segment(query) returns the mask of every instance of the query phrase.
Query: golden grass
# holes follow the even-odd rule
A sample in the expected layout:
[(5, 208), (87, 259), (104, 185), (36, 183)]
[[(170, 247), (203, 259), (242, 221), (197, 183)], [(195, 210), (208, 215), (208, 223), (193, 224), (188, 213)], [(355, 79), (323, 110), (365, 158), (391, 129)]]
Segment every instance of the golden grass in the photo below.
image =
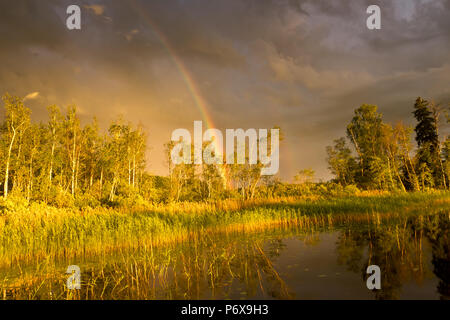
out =
[(295, 225), (304, 229), (318, 229), (328, 226), (362, 222), (377, 223), (384, 219), (390, 219), (407, 214), (448, 209), (450, 202), (450, 192), (435, 192), (434, 193), (386, 194), (330, 199), (303, 199), (287, 198), (245, 201), (232, 200), (200, 203), (177, 203), (124, 209), (100, 208), (79, 210), (73, 209), (59, 209), (34, 204), (28, 208), (6, 213), (0, 216), (0, 266), (6, 266), (23, 261), (39, 261), (47, 259), (85, 256), (130, 248), (157, 246), (186, 240), (196, 233), (208, 231), (219, 232), (243, 231), (254, 232), (277, 226), (288, 226)]

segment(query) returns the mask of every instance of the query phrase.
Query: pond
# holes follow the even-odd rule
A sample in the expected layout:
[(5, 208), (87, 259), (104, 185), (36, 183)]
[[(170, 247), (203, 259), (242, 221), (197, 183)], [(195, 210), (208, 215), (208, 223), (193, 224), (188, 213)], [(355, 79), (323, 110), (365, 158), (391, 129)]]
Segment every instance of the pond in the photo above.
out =
[[(416, 216), (382, 223), (344, 225), (306, 231), (296, 227), (276, 228), (255, 233), (233, 232), (205, 232), (193, 234), (189, 241), (160, 247), (144, 246), (136, 250), (117, 250), (114, 255), (83, 257), (54, 261), (46, 260), (0, 269), (0, 296), (5, 299), (450, 299), (450, 215), (442, 214)], [(381, 290), (369, 290), (366, 285), (366, 270), (368, 265), (379, 265), (381, 272)], [(79, 265), (81, 273), (81, 290), (68, 290), (65, 283), (69, 275), (64, 273), (69, 265)]]

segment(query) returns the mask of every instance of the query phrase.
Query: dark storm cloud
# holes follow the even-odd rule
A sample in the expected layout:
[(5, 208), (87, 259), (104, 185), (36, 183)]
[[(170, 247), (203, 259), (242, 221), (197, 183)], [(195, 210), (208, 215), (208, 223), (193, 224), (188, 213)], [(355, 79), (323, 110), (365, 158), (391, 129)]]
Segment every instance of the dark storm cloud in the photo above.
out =
[[(50, 1), (20, 0), (0, 3), (0, 60), (0, 90), (23, 96), (37, 92), (27, 102), (33, 109), (35, 118), (45, 118), (44, 109), (48, 103), (78, 104), (84, 117), (96, 115), (106, 122), (116, 114), (121, 113), (134, 122), (142, 121), (150, 130), (150, 142), (155, 150), (150, 157), (154, 171), (162, 172), (162, 144), (167, 141), (173, 128), (180, 126), (191, 128), (193, 121), (201, 117), (171, 54), (171, 50), (186, 67), (207, 104), (216, 124), (221, 128), (282, 126), (286, 133), (285, 148), (290, 150), (293, 159), (281, 156), (281, 174), (288, 179), (298, 168), (313, 167), (321, 177), (327, 177), (324, 147), (343, 134), (355, 108), (364, 103), (377, 103), (388, 121), (404, 120), (411, 123), (411, 108), (415, 97), (420, 95), (440, 101), (449, 100), (450, 48), (450, 1), (442, 0), (261, 0), (239, 1), (235, 0), (109, 1)], [(78, 4), (82, 9), (82, 30), (70, 31), (65, 28), (66, 9), (69, 4)], [(366, 29), (366, 7), (377, 3), (382, 9), (382, 30), (373, 31)]]

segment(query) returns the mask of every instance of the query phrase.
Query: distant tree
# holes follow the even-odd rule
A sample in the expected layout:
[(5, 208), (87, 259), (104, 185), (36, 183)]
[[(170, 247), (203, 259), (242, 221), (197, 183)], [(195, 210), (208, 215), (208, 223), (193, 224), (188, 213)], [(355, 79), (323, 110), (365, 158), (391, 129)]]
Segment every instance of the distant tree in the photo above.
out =
[(436, 156), (438, 160), (438, 164), (439, 168), (437, 169), (436, 176), (437, 184), (441, 186), (445, 189), (447, 188), (448, 180), (445, 167), (443, 157), (442, 159), (443, 153), (443, 149), (445, 146), (445, 141), (441, 143), (439, 138), (439, 134), (440, 116), (443, 110), (440, 104), (436, 104), (433, 100), (430, 105), (430, 109), (431, 109), (434, 121), (436, 125), (436, 134), (438, 137), (438, 148)]
[(77, 114), (77, 107), (73, 105), (68, 107), (66, 116), (63, 122), (63, 132), (62, 136), (64, 153), (64, 171), (68, 173), (69, 179), (68, 178), (72, 197), (74, 197), (76, 193), (78, 185), (78, 179), (80, 159), (83, 141), (82, 129), (80, 126), (80, 121)]
[(95, 178), (100, 172), (100, 167), (103, 149), (102, 148), (103, 144), (102, 137), (98, 133), (98, 126), (97, 119), (94, 118), (93, 122), (85, 126), (82, 131), (83, 141), (82, 151), (80, 156), (81, 170), (80, 174), (83, 180), (85, 190), (89, 190), (93, 187)]
[(5, 121), (2, 126), (3, 138), (6, 148), (5, 167), (3, 195), (5, 199), (8, 197), (10, 174), (10, 169), (13, 158), (17, 161), (16, 164), (21, 165), (18, 162), (20, 158), (21, 148), (21, 138), (26, 130), (28, 129), (30, 122), (30, 110), (24, 106), (22, 98), (5, 94), (2, 99), (3, 100), (6, 111)]
[(412, 158), (412, 154), (413, 146), (411, 140), (412, 127), (405, 126), (402, 122), (398, 122), (394, 129), (394, 133), (398, 146), (398, 152), (402, 163), (401, 167), (402, 175), (401, 173), (402, 179), (407, 188), (416, 191), (420, 190), (420, 187), (418, 177), (416, 173), (416, 169), (415, 164)]
[(358, 169), (355, 175), (355, 180), (361, 187), (368, 188), (373, 188), (380, 187), (379, 182), (384, 181), (383, 170), (384, 157), (385, 157), (382, 140), (383, 140), (383, 128), (382, 115), (377, 112), (377, 106), (365, 104), (355, 110), (355, 115), (350, 123), (347, 127), (347, 136), (354, 146), (358, 155)]
[(356, 163), (351, 151), (346, 144), (345, 138), (344, 137), (334, 140), (334, 146), (329, 146), (326, 148), (327, 156), (327, 161), (332, 174), (334, 174), (339, 184), (345, 186), (354, 182), (354, 171), (356, 167)]
[(385, 159), (387, 162), (385, 168), (389, 183), (389, 189), (397, 189), (400, 187), (401, 191), (406, 191), (406, 187), (405, 187), (401, 173), (402, 161), (402, 157), (400, 143), (401, 139), (400, 134), (398, 131), (398, 126), (394, 127), (388, 124), (384, 124), (382, 128), (383, 132), (382, 138), (383, 148), (384, 146)]
[(50, 119), (47, 125), (48, 137), (49, 144), (48, 144), (50, 148), (49, 153), (48, 176), (49, 180), (49, 184), (51, 184), (53, 179), (54, 171), (55, 158), (57, 154), (58, 150), (58, 144), (61, 139), (61, 132), (62, 128), (61, 126), (63, 119), (60, 110), (56, 105), (52, 105), (47, 108), (48, 110)]
[(314, 182), (315, 172), (312, 168), (309, 168), (301, 170), (295, 175), (294, 180), (298, 183), (303, 184), (310, 183)]
[(117, 119), (119, 120), (112, 122), (108, 130), (109, 138), (106, 151), (109, 158), (108, 162), (110, 175), (112, 176), (111, 186), (108, 199), (113, 202), (118, 188), (118, 187), (126, 181), (129, 182), (129, 150), (128, 141), (131, 129), (129, 124), (126, 124), (122, 118)]
[[(449, 181), (450, 177), (450, 135), (448, 135), (445, 140), (443, 144), (442, 152), (443, 156), (443, 165), (445, 173), (447, 180), (445, 181)], [(446, 112), (446, 118), (447, 124), (450, 124), (450, 113)], [(447, 187), (449, 187), (449, 183), (448, 182)], [(450, 110), (450, 107), (447, 109)]]
[[(242, 198), (245, 199), (250, 199), (254, 197), (258, 186), (264, 183), (270, 183), (270, 179), (265, 178), (261, 174), (264, 166), (259, 159), (256, 164), (249, 164), (249, 156), (251, 148), (261, 151), (263, 144), (267, 149), (267, 157), (271, 156), (272, 152), (271, 148), (272, 144), (272, 133), (270, 129), (268, 132), (267, 137), (260, 137), (257, 142), (256, 146), (245, 145), (245, 150), (239, 150), (245, 154), (245, 164), (237, 164), (238, 149), (235, 143), (234, 158), (234, 164), (228, 164), (224, 165), (224, 169), (227, 173), (227, 177), (231, 180), (230, 184), (232, 188), (239, 190)], [(279, 141), (280, 145), (284, 139), (284, 132), (279, 126), (275, 126), (271, 129), (279, 129)]]
[(422, 188), (426, 186), (433, 187), (439, 179), (440, 174), (440, 156), (439, 152), (440, 148), (437, 130), (437, 120), (434, 116), (428, 102), (420, 97), (417, 97), (414, 107), (415, 111), (413, 113), (417, 121), (417, 124), (415, 128), (416, 138), (415, 138), (418, 146), (418, 150), (416, 156), (417, 161), (416, 165)]
[[(171, 141), (165, 144), (165, 151), (169, 168), (170, 188), (170, 193), (169, 200), (177, 201), (182, 200), (194, 200), (194, 192), (199, 192), (196, 189), (198, 186), (196, 171), (196, 165), (192, 163), (184, 163), (176, 164), (172, 162), (171, 155), (172, 151), (175, 146), (175, 142)], [(190, 150), (191, 154), (191, 159), (193, 159), (194, 149), (193, 143), (189, 144), (185, 141), (186, 150)]]

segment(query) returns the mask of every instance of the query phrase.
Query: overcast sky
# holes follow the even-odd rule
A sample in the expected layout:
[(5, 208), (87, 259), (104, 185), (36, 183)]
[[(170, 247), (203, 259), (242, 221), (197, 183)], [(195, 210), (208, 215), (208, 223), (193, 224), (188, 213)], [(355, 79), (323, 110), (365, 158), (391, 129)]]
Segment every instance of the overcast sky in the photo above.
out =
[[(193, 121), (203, 119), (176, 60), (182, 64), (200, 93), (217, 128), (269, 128), (279, 124), (286, 138), (282, 143), (280, 173), (282, 178), (290, 180), (297, 170), (310, 167), (316, 170), (319, 178), (329, 178), (326, 161), (325, 147), (343, 135), (355, 108), (365, 103), (378, 105), (387, 122), (402, 121), (413, 125), (412, 110), (417, 95), (440, 102), (450, 102), (450, 0), (303, 0), (267, 1), (202, 0), (56, 1), (18, 0), (0, 2), (0, 91), (24, 97), (35, 121), (47, 119), (46, 105), (57, 104), (63, 108), (73, 103), (78, 106), (83, 122), (97, 116), (103, 129), (120, 114), (132, 122), (144, 124), (149, 134), (149, 170), (157, 174), (166, 174), (162, 147), (176, 128), (193, 129)], [(82, 9), (82, 29), (69, 31), (66, 27), (66, 7), (77, 3)], [(366, 29), (367, 8), (371, 3), (381, 6), (381, 30)]]

